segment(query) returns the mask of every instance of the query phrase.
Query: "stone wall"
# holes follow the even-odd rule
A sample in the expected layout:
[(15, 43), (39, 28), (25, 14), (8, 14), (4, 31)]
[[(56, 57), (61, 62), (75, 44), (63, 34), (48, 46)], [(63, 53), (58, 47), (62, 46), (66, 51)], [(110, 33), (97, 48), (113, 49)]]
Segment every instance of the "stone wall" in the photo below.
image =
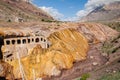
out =
[(18, 38), (20, 37), (16, 38), (12, 38), (4, 39), (4, 45), (2, 46), (3, 58), (5, 61), (11, 61), (15, 59), (17, 59), (17, 53), (18, 53), (20, 57), (24, 57), (27, 56), (29, 51), (38, 44), (40, 44), (42, 48), (49, 48), (50, 44), (50, 42), (43, 36), (36, 36), (34, 37), (22, 37)]

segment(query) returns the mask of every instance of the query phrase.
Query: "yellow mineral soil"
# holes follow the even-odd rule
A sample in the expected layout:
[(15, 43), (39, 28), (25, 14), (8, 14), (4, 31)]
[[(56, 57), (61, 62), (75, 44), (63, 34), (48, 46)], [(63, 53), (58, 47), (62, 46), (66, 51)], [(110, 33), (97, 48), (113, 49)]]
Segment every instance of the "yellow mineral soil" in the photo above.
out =
[[(21, 58), (21, 62), (22, 68), (21, 66), (22, 73), (25, 79), (28, 80), (33, 80), (35, 78), (42, 78), (48, 76), (56, 76), (60, 75), (62, 69), (69, 69), (73, 67), (73, 62), (82, 61), (80, 60), (85, 60), (87, 55), (87, 50), (88, 52), (89, 46), (87, 40), (84, 36), (74, 29), (64, 29), (66, 30), (61, 30), (57, 32), (52, 33), (49, 37), (48, 39), (52, 44), (50, 48), (46, 49), (42, 49), (40, 45), (38, 45), (29, 51), (29, 55), (27, 57)], [(22, 76), (20, 72), (20, 67), (18, 63), (18, 60), (13, 60), (15, 61), (9, 62), (14, 67), (14, 71), (15, 78), (21, 78)]]

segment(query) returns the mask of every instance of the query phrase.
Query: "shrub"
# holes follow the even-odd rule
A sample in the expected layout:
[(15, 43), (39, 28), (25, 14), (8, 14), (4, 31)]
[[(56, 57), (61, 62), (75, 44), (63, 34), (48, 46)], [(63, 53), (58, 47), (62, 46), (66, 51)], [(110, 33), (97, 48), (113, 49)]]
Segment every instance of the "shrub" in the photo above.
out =
[(87, 72), (86, 74), (83, 74), (80, 80), (88, 80), (86, 79), (90, 77), (90, 76)]
[(86, 73), (87, 74), (83, 74), (80, 78), (75, 79), (78, 80), (88, 80), (86, 79), (90, 77), (90, 74)]
[[(120, 35), (118, 35), (118, 36), (114, 38), (109, 41), (104, 42), (102, 48), (101, 49), (103, 53), (105, 53), (109, 54), (114, 53), (118, 50), (120, 46), (119, 46), (116, 44), (114, 43), (119, 41), (120, 37)], [(119, 44), (120, 43), (118, 43), (118, 44)]]
[(101, 77), (99, 80), (120, 80), (120, 72), (116, 72), (118, 73), (107, 74)]

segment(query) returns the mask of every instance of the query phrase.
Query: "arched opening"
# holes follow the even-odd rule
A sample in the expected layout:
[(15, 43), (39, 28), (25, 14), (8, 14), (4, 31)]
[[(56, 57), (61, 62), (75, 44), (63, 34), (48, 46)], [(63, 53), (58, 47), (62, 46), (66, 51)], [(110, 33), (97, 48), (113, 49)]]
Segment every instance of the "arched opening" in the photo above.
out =
[(15, 40), (12, 40), (12, 44), (15, 44)]
[(34, 42), (34, 39), (32, 37), (32, 42)]
[(44, 39), (44, 42), (46, 42), (46, 39)]
[(17, 44), (21, 44), (21, 40), (17, 40)]
[(41, 38), (41, 41), (43, 41), (43, 38)]
[(7, 45), (10, 45), (10, 41), (8, 39), (6, 42)]
[(24, 45), (26, 43), (26, 39), (23, 39), (22, 42)]
[(30, 43), (30, 39), (28, 39), (28, 43)]
[(39, 38), (36, 38), (35, 42), (39, 42)]

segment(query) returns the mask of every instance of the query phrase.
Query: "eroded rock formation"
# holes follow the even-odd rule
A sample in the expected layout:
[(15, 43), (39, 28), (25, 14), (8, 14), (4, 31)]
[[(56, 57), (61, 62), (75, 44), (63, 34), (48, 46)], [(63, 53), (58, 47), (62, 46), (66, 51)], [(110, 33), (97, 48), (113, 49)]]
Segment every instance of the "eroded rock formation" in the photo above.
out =
[(90, 43), (94, 43), (103, 42), (107, 40), (109, 40), (119, 35), (120, 34), (116, 31), (112, 29), (107, 26), (97, 23), (86, 23), (88, 24), (84, 23), (82, 23), (78, 25), (80, 26), (76, 28), (78, 29), (77, 30), (83, 34), (88, 40)]
[[(62, 23), (58, 29), (55, 29), (55, 24), (54, 27), (49, 29), (46, 27), (44, 28), (48, 29), (45, 31), (48, 32), (49, 37), (48, 38), (51, 43), (52, 43), (51, 47), (47, 49), (43, 49), (41, 46), (41, 45), (31, 44), (26, 46), (26, 45), (22, 45), (22, 46), (19, 50), (19, 47), (17, 47), (18, 49), (17, 53), (24, 55), (24, 50), (25, 48), (28, 52), (28, 55), (21, 58), (20, 57), (20, 62), (22, 66), (23, 67), (21, 67), (20, 66), (19, 61), (16, 57), (15, 60), (9, 61), (7, 62), (13, 66), (13, 71), (16, 79), (17, 78), (21, 78), (23, 77), (29, 80), (30, 80), (36, 77), (36, 78), (50, 76), (57, 76), (61, 74), (61, 70), (64, 69), (69, 69), (73, 67), (73, 63), (78, 61), (85, 60), (87, 55), (87, 52), (89, 48), (88, 43), (93, 43), (103, 42), (110, 39), (115, 36), (118, 35), (118, 32), (109, 28), (108, 27), (101, 24), (93, 23), (80, 23), (76, 24), (72, 23), (66, 23), (68, 24)], [(43, 28), (38, 26), (34, 28), (30, 27), (14, 29), (12, 27), (7, 29), (7, 27), (5, 28), (0, 28), (0, 35), (1, 35), (5, 37), (29, 36), (35, 36), (36, 31), (37, 32), (41, 33), (39, 30)], [(15, 45), (13, 49), (10, 48), (12, 51), (13, 53), (16, 49)], [(3, 51), (3, 52), (8, 49), (9, 48), (4, 48)], [(47, 26), (51, 25), (52, 24), (47, 24)], [(22, 72), (20, 70), (20, 68), (21, 68), (22, 71)], [(66, 26), (65, 28), (62, 26)], [(16, 53), (16, 52), (14, 54), (18, 55)], [(21, 73), (24, 74), (22, 76)], [(69, 28), (72, 27), (73, 29)], [(65, 29), (66, 28), (68, 29)], [(88, 42), (87, 41), (88, 39)], [(28, 48), (29, 47), (31, 48)]]
[[(52, 46), (48, 49), (41, 49), (43, 48), (39, 45), (38, 45), (29, 51), (29, 55), (27, 57), (21, 58), (21, 63), (24, 76), (27, 80), (31, 80), (35, 77), (37, 78), (41, 77), (50, 76), (56, 76), (60, 75), (61, 71), (61, 69), (68, 69), (72, 68), (73, 64), (73, 62), (84, 60), (86, 59), (88, 48), (89, 47), (86, 38), (77, 31), (74, 29), (67, 29), (56, 32), (50, 35), (49, 39), (52, 43)], [(18, 63), (19, 63), (17, 59), (9, 63), (14, 66), (14, 72), (15, 78), (21, 78), (22, 76), (20, 72), (20, 67)]]
[[(5, 77), (7, 80), (14, 80), (13, 68), (14, 67), (9, 64), (1, 60), (0, 61), (0, 77)], [(0, 78), (0, 79), (1, 79), (2, 78)]]

